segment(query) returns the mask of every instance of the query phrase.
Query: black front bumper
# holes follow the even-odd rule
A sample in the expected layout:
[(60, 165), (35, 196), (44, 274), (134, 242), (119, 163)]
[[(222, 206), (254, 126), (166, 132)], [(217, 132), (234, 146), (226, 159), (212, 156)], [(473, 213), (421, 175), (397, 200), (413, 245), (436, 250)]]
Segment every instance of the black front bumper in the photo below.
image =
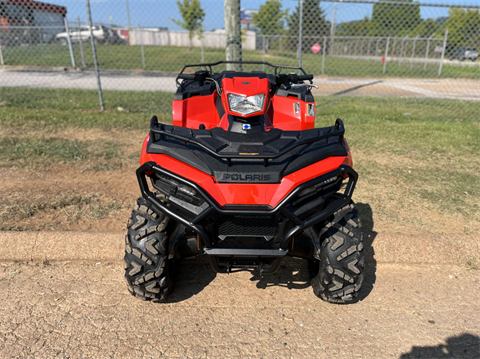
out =
[[(220, 206), (211, 198), (209, 194), (196, 184), (165, 169), (153, 162), (147, 162), (137, 169), (137, 177), (143, 197), (154, 205), (157, 209), (181, 224), (196, 232), (203, 243), (203, 252), (213, 256), (220, 256), (229, 257), (233, 256), (252, 257), (276, 257), (280, 259), (288, 253), (292, 239), (308, 228), (324, 220), (340, 208), (348, 204), (351, 199), (358, 176), (351, 166), (341, 165), (338, 169), (313, 179), (298, 186), (285, 197), (276, 207), (264, 206), (241, 206), (241, 208), (228, 208)], [(250, 215), (267, 216), (274, 216), (280, 213), (294, 224), (282, 236), (278, 249), (249, 249), (215, 248), (212, 243), (211, 236), (205, 229), (203, 225), (211, 215), (215, 213), (220, 216)], [(168, 176), (178, 182), (193, 188), (203, 197), (208, 206), (200, 213), (190, 219), (174, 210), (158, 199), (150, 189), (146, 178), (153, 173), (157, 173)], [(323, 209), (306, 219), (301, 219), (289, 208), (289, 204), (296, 200), (299, 194), (306, 189), (324, 183), (339, 176), (348, 179), (344, 192), (340, 194)]]

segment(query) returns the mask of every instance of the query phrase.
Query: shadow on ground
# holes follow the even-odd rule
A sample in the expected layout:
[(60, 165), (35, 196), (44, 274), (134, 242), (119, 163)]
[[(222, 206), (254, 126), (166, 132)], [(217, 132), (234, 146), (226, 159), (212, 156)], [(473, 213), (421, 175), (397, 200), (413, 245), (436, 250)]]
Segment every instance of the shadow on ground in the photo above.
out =
[(373, 243), (378, 233), (374, 229), (373, 211), (369, 204), (361, 203), (356, 203), (363, 230), (363, 238), (365, 254), (365, 265), (364, 274), (365, 272), (364, 282), (358, 296), (358, 301), (364, 300), (371, 292), (376, 281), (376, 271), (377, 265)]
[[(283, 261), (281, 266), (277, 272), (273, 274), (261, 276), (258, 270), (251, 271), (252, 275), (251, 281), (258, 281), (257, 288), (264, 289), (273, 286), (281, 286), (290, 289), (304, 289), (311, 285), (309, 277), (308, 265), (306, 260), (299, 260), (288, 258)], [(365, 275), (362, 287), (359, 293), (357, 301), (363, 300), (370, 294), (373, 289), (374, 284), (376, 280), (376, 270), (377, 264), (374, 255), (373, 243), (378, 233), (374, 231), (374, 224), (372, 208), (369, 204), (361, 203), (356, 203), (362, 224), (363, 232), (363, 239), (365, 251)]]
[(446, 340), (446, 344), (440, 344), (436, 346), (429, 346), (421, 347), (413, 346), (410, 352), (401, 355), (399, 359), (411, 359), (452, 358), (463, 358), (467, 359), (480, 358), (480, 338), (475, 335), (466, 333), (459, 336), (451, 337)]
[(205, 256), (195, 258), (182, 260), (179, 264), (178, 269), (177, 281), (174, 290), (167, 300), (167, 303), (180, 302), (188, 299), (200, 292), (214, 280), (217, 274), (211, 267), (206, 256)]
[[(167, 302), (180, 302), (186, 300), (200, 292), (214, 280), (217, 274), (210, 266), (207, 256), (200, 257), (181, 261), (179, 266), (177, 282), (175, 286), (175, 290), (169, 298)], [(307, 288), (311, 285), (307, 261), (288, 257), (283, 260), (281, 265), (277, 272), (261, 276), (259, 269), (247, 270), (252, 274), (251, 281), (257, 281), (256, 288), (263, 289), (274, 286), (280, 286), (289, 289), (303, 289)], [(360, 301), (366, 298), (372, 292), (376, 277), (376, 261), (374, 257), (374, 250), (372, 245), (378, 233), (373, 230), (374, 226), (372, 209), (369, 204), (357, 203), (357, 206), (363, 229), (363, 239), (365, 251), (365, 274), (364, 281), (357, 300)]]

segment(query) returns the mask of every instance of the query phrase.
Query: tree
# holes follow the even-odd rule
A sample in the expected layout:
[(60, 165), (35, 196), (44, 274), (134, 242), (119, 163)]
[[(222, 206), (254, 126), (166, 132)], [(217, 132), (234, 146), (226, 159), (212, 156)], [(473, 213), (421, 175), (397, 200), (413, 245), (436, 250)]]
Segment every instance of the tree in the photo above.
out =
[(175, 23), (181, 27), (189, 32), (190, 46), (190, 51), (192, 48), (192, 39), (195, 32), (198, 32), (200, 38), (203, 25), (203, 21), (205, 16), (205, 12), (201, 7), (200, 0), (182, 0), (184, 1), (177, 0), (177, 3), (182, 20), (170, 19)]
[[(302, 52), (306, 52), (317, 42), (321, 41), (320, 37), (329, 34), (330, 26), (329, 22), (326, 21), (325, 17), (324, 10), (320, 8), (320, 0), (303, 0), (303, 25)], [(299, 6), (297, 6), (294, 13), (289, 16), (287, 21), (289, 30), (288, 29), (288, 34), (293, 37), (290, 39), (292, 47), (296, 49), (299, 32)]]
[(269, 35), (266, 39), (266, 51), (268, 51), (270, 44), (270, 36), (282, 34), (284, 30), (284, 18), (288, 13), (288, 9), (283, 11), (281, 10), (282, 6), (281, 2), (278, 0), (269, 0), (263, 5), (261, 5), (259, 11), (253, 15), (253, 19), (255, 27), (259, 29), (259, 35)]
[(340, 23), (336, 28), (335, 35), (342, 36), (367, 36), (369, 31), (369, 23), (370, 21), (368, 17), (366, 17), (362, 20), (359, 20), (347, 22)]
[[(413, 3), (413, 0), (403, 0), (403, 2), (411, 2), (413, 5), (399, 4), (385, 4), (387, 3), (374, 4), (372, 18), (369, 28), (369, 35), (374, 36), (403, 36), (416, 27), (421, 22), (420, 9), (418, 4)], [(383, 0), (386, 1), (397, 1), (395, 0)]]
[(410, 37), (415, 37), (417, 36), (423, 38), (427, 38), (433, 35), (438, 31), (440, 27), (436, 21), (436, 20), (432, 19), (428, 19), (423, 21), (412, 30), (409, 34)]
[(440, 32), (442, 35), (445, 31), (446, 26), (448, 29), (448, 40), (449, 48), (455, 49), (461, 46), (473, 46), (477, 47), (480, 42), (480, 14), (479, 10), (474, 10), (458, 8), (451, 8), (449, 11), (449, 16)]

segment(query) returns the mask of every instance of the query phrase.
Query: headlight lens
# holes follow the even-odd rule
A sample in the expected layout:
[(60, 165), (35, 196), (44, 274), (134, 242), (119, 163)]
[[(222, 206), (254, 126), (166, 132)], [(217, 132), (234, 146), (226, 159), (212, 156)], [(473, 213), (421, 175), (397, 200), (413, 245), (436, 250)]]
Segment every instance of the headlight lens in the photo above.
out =
[(229, 94), (228, 98), (230, 110), (241, 114), (246, 115), (257, 112), (262, 111), (265, 97), (265, 94), (260, 94), (247, 97), (242, 95)]

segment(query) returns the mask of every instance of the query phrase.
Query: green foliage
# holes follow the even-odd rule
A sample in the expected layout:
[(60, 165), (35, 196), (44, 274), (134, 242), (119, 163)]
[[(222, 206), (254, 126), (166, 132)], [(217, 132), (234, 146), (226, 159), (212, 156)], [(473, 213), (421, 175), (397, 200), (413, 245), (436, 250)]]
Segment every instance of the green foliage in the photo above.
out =
[[(302, 52), (309, 52), (311, 47), (316, 43), (320, 41), (322, 36), (329, 34), (330, 28), (330, 23), (326, 21), (324, 10), (320, 8), (320, 0), (304, 0), (303, 5), (303, 29)], [(297, 6), (294, 12), (289, 16), (287, 21), (289, 30), (288, 31), (288, 35), (292, 36), (290, 44), (292, 44), (291, 49), (293, 50), (297, 50), (297, 42), (299, 31), (299, 17), (300, 13), (299, 6)]]
[(268, 0), (265, 4), (260, 6), (258, 13), (254, 14), (253, 18), (255, 25), (255, 27), (259, 29), (259, 35), (271, 35), (268, 37), (266, 37), (266, 52), (270, 48), (270, 44), (272, 40), (270, 36), (282, 34), (284, 31), (284, 21), (285, 17), (288, 13), (288, 9), (283, 11), (281, 9), (282, 5), (279, 0)]
[(449, 16), (444, 26), (448, 28), (448, 43), (450, 48), (455, 49), (460, 46), (474, 46), (478, 48), (480, 43), (480, 14), (479, 10), (474, 10), (458, 8), (451, 8), (449, 11)]
[(268, 0), (265, 4), (260, 6), (259, 12), (253, 15), (253, 20), (256, 26), (259, 30), (259, 34), (264, 35), (275, 35), (282, 34), (284, 27), (284, 18), (288, 13), (288, 9), (283, 11), (281, 9), (282, 5), (279, 0)]
[(195, 32), (201, 32), (202, 30), (205, 13), (201, 7), (200, 0), (182, 0), (184, 1), (177, 0), (177, 3), (182, 20), (170, 19), (175, 23), (180, 26), (184, 29), (189, 31), (190, 42)]
[(427, 38), (439, 32), (440, 26), (435, 19), (428, 19), (423, 21), (414, 28), (409, 34), (410, 37), (414, 37), (417, 36), (423, 38)]
[[(389, 4), (382, 3), (373, 5), (373, 13), (369, 28), (369, 36), (403, 36), (413, 29), (414, 29), (421, 23), (420, 8), (418, 5), (413, 5)], [(413, 0), (405, 0), (402, 2), (409, 2), (413, 3)], [(394, 0), (384, 0), (387, 1), (396, 1)]]
[(354, 21), (346, 22), (339, 24), (335, 32), (335, 35), (342, 36), (368, 36), (369, 29), (369, 25), (370, 21), (368, 17), (363, 18), (365, 19)]

